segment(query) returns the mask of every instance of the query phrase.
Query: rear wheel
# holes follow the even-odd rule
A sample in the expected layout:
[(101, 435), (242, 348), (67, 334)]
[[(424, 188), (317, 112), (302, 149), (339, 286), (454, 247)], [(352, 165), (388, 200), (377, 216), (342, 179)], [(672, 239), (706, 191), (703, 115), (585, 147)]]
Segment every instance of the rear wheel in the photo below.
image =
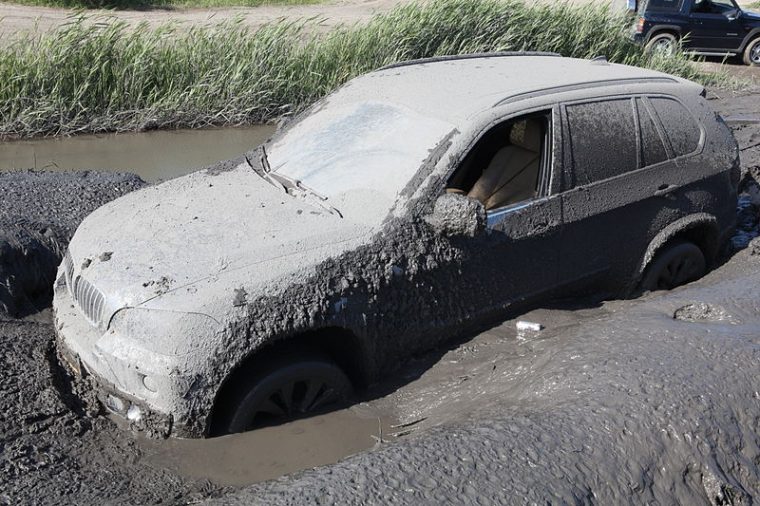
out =
[(682, 240), (677, 240), (668, 244), (661, 249), (646, 269), (641, 282), (641, 289), (645, 291), (668, 290), (695, 280), (703, 276), (706, 271), (706, 263), (704, 255), (698, 246), (690, 242)]
[(671, 55), (675, 53), (678, 43), (677, 37), (671, 33), (665, 32), (654, 35), (645, 46), (645, 52), (652, 54), (656, 54)]
[(760, 36), (749, 43), (746, 48), (744, 54), (744, 63), (751, 66), (760, 66)]
[(231, 386), (232, 391), (229, 397), (220, 408), (221, 413), (214, 413), (214, 421), (210, 435), (220, 435), (247, 431), (263, 426), (276, 424), (329, 410), (347, 401), (353, 392), (351, 382), (342, 370), (329, 358), (318, 353), (306, 353), (295, 356), (284, 357), (271, 362), (261, 370), (254, 372), (238, 384)]

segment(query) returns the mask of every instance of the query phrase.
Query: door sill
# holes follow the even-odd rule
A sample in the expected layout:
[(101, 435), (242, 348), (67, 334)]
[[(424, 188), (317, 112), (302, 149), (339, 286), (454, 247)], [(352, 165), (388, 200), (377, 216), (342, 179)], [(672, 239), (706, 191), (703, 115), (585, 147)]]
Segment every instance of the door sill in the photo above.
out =
[(684, 53), (691, 55), (707, 56), (720, 57), (732, 57), (738, 55), (738, 53), (733, 51), (716, 52), (714, 51), (690, 50), (685, 50)]

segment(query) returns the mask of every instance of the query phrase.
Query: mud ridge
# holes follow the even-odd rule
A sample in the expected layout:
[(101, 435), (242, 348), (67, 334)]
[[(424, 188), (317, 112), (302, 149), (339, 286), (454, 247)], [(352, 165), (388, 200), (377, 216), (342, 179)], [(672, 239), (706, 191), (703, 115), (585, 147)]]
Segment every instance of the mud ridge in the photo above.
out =
[(126, 193), (142, 187), (146, 184), (134, 174), (87, 171), (64, 173), (29, 171), (0, 172), (0, 192), (3, 196), (3, 204), (0, 208), (0, 315), (15, 317), (32, 313), (49, 306), (52, 295), (52, 285), (57, 267), (72, 235), (82, 219), (98, 207)]

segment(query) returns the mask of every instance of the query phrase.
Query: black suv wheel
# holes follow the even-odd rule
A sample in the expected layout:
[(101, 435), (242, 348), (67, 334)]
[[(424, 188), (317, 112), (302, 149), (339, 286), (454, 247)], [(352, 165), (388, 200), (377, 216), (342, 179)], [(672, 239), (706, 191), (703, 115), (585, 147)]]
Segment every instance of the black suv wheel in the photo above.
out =
[(683, 240), (676, 240), (669, 243), (659, 251), (645, 271), (640, 286), (642, 291), (668, 290), (695, 280), (703, 276), (706, 271), (706, 263), (704, 255), (698, 246), (693, 243)]
[(662, 32), (664, 33), (659, 33), (653, 36), (645, 46), (645, 52), (653, 54), (658, 54), (671, 55), (675, 53), (678, 43), (677, 37), (673, 34), (668, 32)]
[(760, 66), (760, 36), (752, 41), (748, 44), (745, 50), (743, 59), (745, 64), (752, 66)]

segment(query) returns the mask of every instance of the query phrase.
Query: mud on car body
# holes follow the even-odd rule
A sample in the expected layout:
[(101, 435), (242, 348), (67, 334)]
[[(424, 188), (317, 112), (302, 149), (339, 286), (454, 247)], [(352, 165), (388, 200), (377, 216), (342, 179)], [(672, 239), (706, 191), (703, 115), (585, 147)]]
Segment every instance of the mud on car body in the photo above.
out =
[(563, 293), (589, 291), (618, 295), (641, 289), (669, 288), (701, 276), (733, 226), (738, 178), (738, 148), (726, 125), (708, 108), (699, 85), (660, 73), (599, 61), (568, 59), (546, 54), (494, 54), (407, 62), (358, 77), (309, 109), (261, 147), (239, 159), (129, 194), (97, 210), (82, 223), (59, 270), (54, 303), (60, 352), (74, 368), (107, 392), (106, 405), (134, 421), (169, 420), (174, 436), (220, 435), (319, 410), (349, 396), (353, 389), (391, 371), (399, 361), (533, 301)]

